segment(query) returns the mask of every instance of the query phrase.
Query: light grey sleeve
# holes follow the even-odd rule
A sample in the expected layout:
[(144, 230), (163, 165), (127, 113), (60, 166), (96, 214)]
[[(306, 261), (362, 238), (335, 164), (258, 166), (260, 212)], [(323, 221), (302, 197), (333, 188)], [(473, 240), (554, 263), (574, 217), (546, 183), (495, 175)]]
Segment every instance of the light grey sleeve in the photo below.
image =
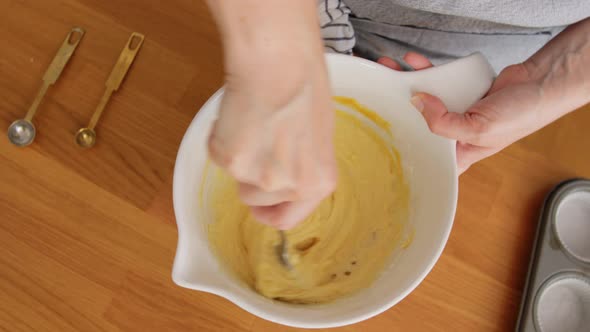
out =
[(352, 50), (356, 42), (354, 30), (349, 20), (350, 8), (341, 0), (318, 0), (317, 5), (322, 37), (324, 41), (324, 45), (326, 52), (332, 52), (346, 54), (352, 54)]

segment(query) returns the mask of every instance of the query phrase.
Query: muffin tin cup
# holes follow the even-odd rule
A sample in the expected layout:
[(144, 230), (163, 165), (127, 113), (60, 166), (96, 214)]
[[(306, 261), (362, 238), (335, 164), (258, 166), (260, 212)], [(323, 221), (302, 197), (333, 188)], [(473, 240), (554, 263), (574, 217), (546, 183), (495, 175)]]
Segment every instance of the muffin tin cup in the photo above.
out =
[(564, 182), (557, 186), (547, 197), (541, 213), (521, 304), (516, 330), (528, 332), (567, 332), (590, 331), (590, 180), (577, 179)]
[(554, 212), (552, 220), (552, 228), (555, 238), (563, 250), (573, 261), (586, 265), (590, 265), (590, 191), (578, 190), (569, 193), (562, 198)]
[(575, 272), (563, 272), (555, 275), (541, 285), (535, 297), (533, 308), (533, 315), (535, 330), (545, 332), (580, 331), (588, 331), (590, 328), (590, 279), (582, 274)]

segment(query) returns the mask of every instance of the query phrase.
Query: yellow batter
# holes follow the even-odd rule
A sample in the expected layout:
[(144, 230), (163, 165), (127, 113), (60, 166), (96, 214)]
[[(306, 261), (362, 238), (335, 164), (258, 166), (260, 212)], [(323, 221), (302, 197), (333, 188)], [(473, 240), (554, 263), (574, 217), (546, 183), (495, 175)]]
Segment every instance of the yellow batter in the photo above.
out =
[(209, 239), (220, 259), (242, 280), (266, 297), (297, 303), (321, 303), (333, 300), (369, 286), (376, 279), (394, 250), (400, 247), (402, 231), (407, 221), (408, 199), (408, 190), (404, 180), (398, 154), (365, 122), (359, 120), (359, 116), (369, 120), (389, 134), (388, 123), (350, 98), (337, 97), (336, 101), (359, 112), (354, 115), (336, 110), (335, 147), (339, 174), (337, 190), (322, 202), (315, 212), (295, 228), (287, 232), (290, 260), (294, 265), (294, 270), (288, 270), (280, 264), (274, 247), (280, 242), (277, 230), (256, 222), (238, 198), (237, 186), (233, 179), (217, 169), (213, 173), (209, 205), (212, 209), (213, 223), (209, 225)]

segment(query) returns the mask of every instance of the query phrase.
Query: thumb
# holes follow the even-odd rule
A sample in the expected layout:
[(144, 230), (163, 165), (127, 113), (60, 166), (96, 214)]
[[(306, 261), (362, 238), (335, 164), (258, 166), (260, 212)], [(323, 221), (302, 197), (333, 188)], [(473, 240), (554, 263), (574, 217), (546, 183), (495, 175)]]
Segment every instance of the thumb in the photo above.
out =
[(429, 128), (434, 134), (445, 137), (457, 140), (468, 141), (479, 133), (481, 127), (480, 118), (475, 114), (470, 112), (460, 113), (449, 112), (444, 104), (438, 97), (425, 93), (420, 92), (413, 95), (410, 100), (412, 104), (423, 116), (426, 121)]
[(503, 147), (483, 147), (461, 142), (459, 141), (456, 145), (457, 160), (457, 164), (460, 174), (467, 170), (471, 165), (496, 153), (500, 151)]

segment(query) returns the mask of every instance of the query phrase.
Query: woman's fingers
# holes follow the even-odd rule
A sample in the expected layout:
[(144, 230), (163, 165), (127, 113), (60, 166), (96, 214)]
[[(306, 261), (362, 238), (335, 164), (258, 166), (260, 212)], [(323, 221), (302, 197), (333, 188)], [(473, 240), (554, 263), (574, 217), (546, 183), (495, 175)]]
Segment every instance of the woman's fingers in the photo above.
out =
[(252, 214), (256, 220), (264, 224), (266, 224), (278, 229), (285, 230), (293, 228), (297, 223), (301, 221), (312, 212), (321, 201), (311, 200), (297, 200), (299, 201), (286, 202), (271, 206), (255, 207), (251, 207)]
[(457, 163), (460, 174), (467, 170), (471, 165), (492, 155), (500, 151), (501, 148), (482, 147), (458, 141), (456, 146), (457, 158)]
[(384, 57), (379, 58), (377, 61), (378, 63), (387, 67), (394, 70), (399, 71), (403, 71), (403, 69), (399, 63), (392, 59), (384, 56)]
[(467, 170), (470, 166), (478, 161), (494, 154), (500, 150), (496, 148), (483, 147), (470, 144), (463, 141), (468, 141), (480, 133), (480, 128), (484, 127), (479, 122), (486, 119), (478, 118), (476, 114), (467, 112), (463, 114), (459, 113), (449, 112), (446, 107), (439, 98), (425, 93), (417, 93), (411, 99), (412, 104), (420, 111), (427, 123), (431, 131), (435, 134), (457, 140), (457, 145), (456, 149), (457, 157), (457, 166), (460, 174)]
[(410, 100), (414, 106), (424, 117), (431, 131), (437, 135), (462, 141), (468, 141), (480, 134), (481, 130), (484, 126), (485, 119), (475, 113), (467, 112), (462, 114), (460, 113), (449, 112), (444, 104), (438, 97), (424, 93), (415, 93)]
[(419, 70), (429, 68), (433, 66), (429, 59), (422, 55), (414, 52), (409, 52), (404, 55), (403, 60), (409, 65), (416, 70)]
[(276, 191), (266, 191), (254, 185), (249, 184), (245, 183), (239, 183), (239, 195), (241, 199), (246, 205), (253, 206), (271, 206), (279, 204), (279, 203), (297, 200), (298, 198), (295, 191), (290, 189), (284, 189)]
[(466, 170), (472, 165), (480, 161), (497, 153), (502, 150), (502, 148), (492, 147), (483, 147), (474, 145), (467, 143), (457, 142), (457, 162), (459, 170), (459, 174), (463, 173)]
[[(429, 68), (433, 66), (431, 62), (425, 57), (417, 53), (413, 52), (409, 52), (404, 55), (403, 60), (411, 67), (415, 70), (419, 70)], [(377, 60), (378, 63), (396, 71), (404, 71), (403, 67), (396, 61), (388, 57), (383, 56)]]
[[(438, 135), (457, 140), (457, 166), (460, 174), (467, 170), (474, 163), (496, 153), (502, 149), (477, 146), (465, 142), (481, 134), (482, 128), (485, 128), (485, 119), (476, 113), (468, 112), (462, 114), (449, 112), (443, 102), (435, 96), (424, 93), (417, 93), (411, 98), (411, 102), (414, 106), (423, 116), (432, 132)], [(418, 53), (412, 52), (407, 52), (403, 58), (404, 62), (416, 70), (423, 70), (434, 66), (428, 58)], [(395, 60), (386, 57), (382, 57), (377, 61), (381, 64), (398, 71), (404, 70)]]

